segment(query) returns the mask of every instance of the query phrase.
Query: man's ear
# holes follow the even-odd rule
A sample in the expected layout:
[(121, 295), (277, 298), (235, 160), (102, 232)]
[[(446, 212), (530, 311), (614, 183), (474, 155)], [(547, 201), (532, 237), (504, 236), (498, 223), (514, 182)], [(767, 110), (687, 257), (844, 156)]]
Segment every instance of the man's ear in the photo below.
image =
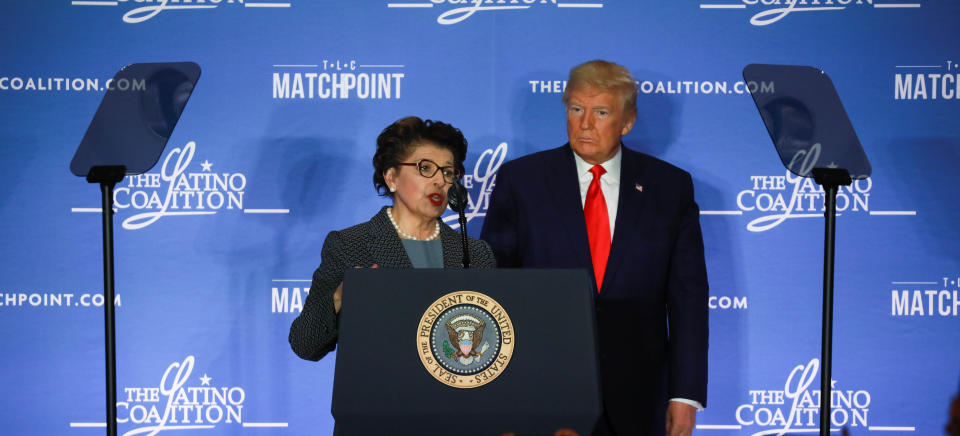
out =
[(621, 132), (621, 136), (625, 136), (626, 135), (631, 131), (634, 124), (636, 120), (636, 114), (632, 114), (628, 119), (626, 119), (622, 127)]

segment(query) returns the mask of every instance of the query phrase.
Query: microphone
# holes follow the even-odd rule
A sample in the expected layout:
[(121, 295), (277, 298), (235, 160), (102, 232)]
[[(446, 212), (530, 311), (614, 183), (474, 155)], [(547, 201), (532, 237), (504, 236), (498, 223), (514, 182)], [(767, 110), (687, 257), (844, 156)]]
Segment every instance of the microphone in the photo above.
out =
[(468, 194), (466, 188), (461, 184), (459, 180), (455, 180), (452, 184), (447, 193), (448, 199), (448, 206), (459, 214), (459, 222), (461, 233), (461, 238), (463, 253), (463, 268), (469, 268), (470, 260), (468, 246), (468, 242), (466, 230), (466, 220), (465, 211), (468, 201)]

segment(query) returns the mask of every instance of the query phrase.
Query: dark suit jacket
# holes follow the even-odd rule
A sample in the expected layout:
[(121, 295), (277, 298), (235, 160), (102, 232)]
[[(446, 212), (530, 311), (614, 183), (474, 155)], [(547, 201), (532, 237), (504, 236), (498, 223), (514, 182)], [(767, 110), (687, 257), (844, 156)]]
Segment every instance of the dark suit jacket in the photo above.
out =
[[(605, 417), (616, 435), (663, 434), (664, 414), (668, 398), (687, 398), (706, 404), (708, 328), (708, 290), (698, 207), (694, 200), (692, 180), (688, 173), (663, 161), (621, 146), (622, 158), (618, 207), (610, 255), (601, 292), (595, 299)], [(573, 150), (566, 145), (512, 160), (500, 167), (480, 238), (490, 243), (499, 267), (548, 268), (586, 268), (594, 279)]]
[[(329, 232), (321, 252), (321, 263), (314, 273), (310, 290), (301, 313), (292, 323), (289, 335), (289, 341), (294, 352), (303, 359), (316, 361), (335, 349), (338, 333), (337, 315), (334, 310), (333, 293), (342, 281), (346, 270), (358, 266), (369, 267), (375, 264), (380, 268), (409, 268), (413, 267), (398, 236), (383, 207), (370, 221), (342, 230)], [(462, 244), (460, 234), (441, 222), (441, 240), (444, 263), (444, 268), (462, 268)], [(489, 246), (481, 240), (468, 238), (472, 268), (493, 268), (495, 262)]]

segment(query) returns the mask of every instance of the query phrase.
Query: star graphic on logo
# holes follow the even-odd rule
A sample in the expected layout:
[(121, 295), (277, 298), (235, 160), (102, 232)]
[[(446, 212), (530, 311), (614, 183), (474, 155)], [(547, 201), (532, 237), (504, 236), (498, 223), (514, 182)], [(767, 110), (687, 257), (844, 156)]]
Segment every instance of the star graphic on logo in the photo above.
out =
[(202, 171), (210, 171), (212, 164), (207, 160), (205, 160), (205, 161), (201, 163)]
[(203, 376), (204, 377), (200, 377), (201, 385), (204, 386), (209, 386), (210, 382), (210, 381), (212, 378), (207, 376), (206, 372)]
[(831, 161), (827, 166), (829, 168), (833, 169), (838, 167), (838, 165), (834, 162)]

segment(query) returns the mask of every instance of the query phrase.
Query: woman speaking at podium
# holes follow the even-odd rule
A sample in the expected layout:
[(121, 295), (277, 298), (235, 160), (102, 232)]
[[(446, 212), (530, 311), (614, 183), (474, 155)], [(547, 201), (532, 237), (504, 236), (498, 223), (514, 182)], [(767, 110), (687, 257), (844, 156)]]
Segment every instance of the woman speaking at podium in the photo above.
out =
[[(313, 274), (311, 288), (301, 313), (291, 324), (289, 339), (292, 349), (300, 358), (316, 361), (334, 349), (338, 335), (337, 318), (340, 311), (344, 272), (353, 267), (387, 268), (462, 268), (462, 245), (460, 235), (440, 220), (447, 207), (447, 189), (463, 175), (467, 143), (461, 132), (449, 124), (411, 116), (395, 122), (382, 131), (377, 140), (377, 146), (373, 161), (374, 170), (373, 181), (378, 194), (390, 196), (393, 206), (383, 208), (368, 221), (343, 230), (329, 232), (322, 247), (320, 265)], [(478, 268), (492, 268), (495, 262), (490, 248), (484, 241), (468, 238), (472, 266)]]

